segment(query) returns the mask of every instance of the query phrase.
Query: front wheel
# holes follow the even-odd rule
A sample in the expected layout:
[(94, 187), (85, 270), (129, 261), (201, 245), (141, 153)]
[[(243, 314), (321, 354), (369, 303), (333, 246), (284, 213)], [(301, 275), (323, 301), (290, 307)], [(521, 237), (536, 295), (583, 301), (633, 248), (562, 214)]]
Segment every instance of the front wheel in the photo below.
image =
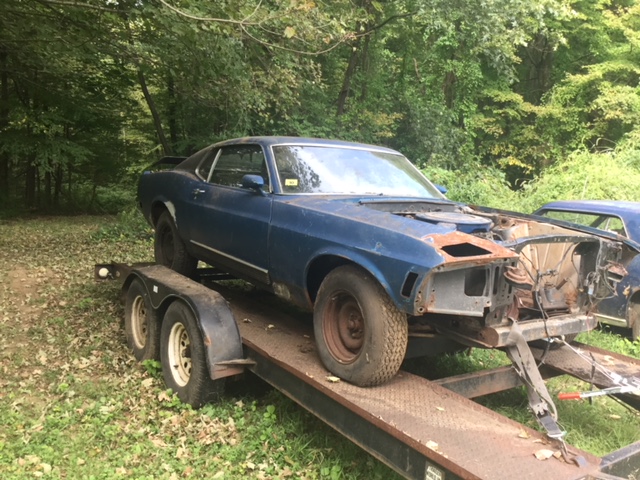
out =
[(197, 408), (207, 403), (218, 400), (224, 389), (224, 380), (211, 380), (208, 370), (204, 343), (194, 315), (190, 308), (180, 301), (176, 301), (170, 305), (165, 314), (162, 324), (160, 346), (160, 355), (164, 380), (167, 386), (173, 390), (181, 401)]
[(318, 293), (314, 310), (314, 332), (319, 355), (326, 368), (338, 377), (360, 386), (371, 386), (383, 383), (393, 377), (399, 369), (406, 353), (408, 334), (407, 316), (396, 307), (384, 289), (369, 273), (355, 266), (342, 266), (330, 272), (322, 283)]

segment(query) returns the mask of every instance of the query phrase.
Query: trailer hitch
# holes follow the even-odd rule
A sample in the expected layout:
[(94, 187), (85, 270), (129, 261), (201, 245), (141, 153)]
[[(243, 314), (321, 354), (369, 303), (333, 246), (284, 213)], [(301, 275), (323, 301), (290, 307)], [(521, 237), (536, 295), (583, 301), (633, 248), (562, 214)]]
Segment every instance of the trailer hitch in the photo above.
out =
[(549, 438), (558, 442), (563, 459), (568, 463), (573, 463), (579, 467), (587, 466), (587, 460), (583, 457), (569, 453), (564, 438), (567, 432), (560, 428), (557, 422), (557, 410), (540, 373), (534, 357), (523, 335), (518, 323), (514, 321), (507, 340), (506, 353), (512, 362), (516, 372), (526, 386), (529, 404), (538, 422), (545, 430)]

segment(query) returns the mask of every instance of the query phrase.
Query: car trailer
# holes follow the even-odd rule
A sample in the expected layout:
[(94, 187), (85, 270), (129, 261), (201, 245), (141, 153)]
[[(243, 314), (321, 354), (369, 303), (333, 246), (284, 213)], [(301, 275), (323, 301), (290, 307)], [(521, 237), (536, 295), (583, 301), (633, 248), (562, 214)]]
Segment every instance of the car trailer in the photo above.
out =
[[(310, 323), (211, 281), (230, 278), (213, 269), (199, 269), (201, 282), (193, 281), (163, 266), (147, 264), (129, 265), (112, 263), (95, 265), (96, 280), (118, 279), (123, 283), (127, 337), (137, 359), (162, 357), (163, 374), (167, 383), (182, 400), (195, 406), (216, 398), (223, 387), (225, 378), (251, 371), (404, 477), (418, 480), (481, 479), (544, 479), (607, 480), (640, 478), (640, 441), (602, 457), (597, 457), (505, 417), (474, 402), (472, 398), (509, 389), (523, 384), (516, 365), (431, 381), (402, 370), (391, 380), (380, 386), (362, 388), (337, 379), (323, 367), (315, 353), (312, 328)], [(636, 409), (640, 409), (640, 397), (621, 387), (621, 379), (640, 379), (640, 361), (580, 344), (552, 349), (531, 349), (542, 378), (568, 374), (589, 382), (601, 389), (611, 389), (611, 393)], [(538, 459), (535, 454), (544, 448), (564, 452), (564, 458)], [(603, 364), (608, 368), (603, 371), (594, 367)]]

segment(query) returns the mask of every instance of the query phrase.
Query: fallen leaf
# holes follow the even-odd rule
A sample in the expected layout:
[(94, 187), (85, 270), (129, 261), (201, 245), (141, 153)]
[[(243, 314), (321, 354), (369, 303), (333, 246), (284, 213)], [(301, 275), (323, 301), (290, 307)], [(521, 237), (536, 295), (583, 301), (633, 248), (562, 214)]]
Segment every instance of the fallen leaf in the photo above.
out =
[(553, 456), (554, 455), (554, 451), (546, 449), (542, 449), (535, 452), (534, 455), (538, 460), (545, 460)]
[(519, 438), (527, 439), (531, 437), (530, 436), (525, 430), (521, 430), (518, 435)]
[(427, 440), (426, 446), (430, 449), (434, 451), (438, 451), (439, 446), (438, 443), (430, 440), (428, 442)]
[(340, 382), (340, 378), (335, 376), (328, 376), (327, 375), (326, 380), (332, 383), (335, 383)]

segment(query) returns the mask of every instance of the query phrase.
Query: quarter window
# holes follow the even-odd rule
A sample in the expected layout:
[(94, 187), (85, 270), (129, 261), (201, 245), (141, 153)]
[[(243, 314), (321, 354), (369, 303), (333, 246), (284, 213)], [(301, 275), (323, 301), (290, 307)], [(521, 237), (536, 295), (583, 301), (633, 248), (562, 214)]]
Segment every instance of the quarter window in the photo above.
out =
[(628, 236), (625, 229), (623, 221), (619, 217), (608, 215), (582, 212), (556, 211), (549, 210), (542, 213), (542, 215), (555, 219), (566, 221), (607, 231), (619, 234), (624, 236)]
[(241, 187), (241, 182), (243, 177), (248, 174), (261, 176), (265, 180), (265, 185), (269, 185), (269, 178), (265, 158), (261, 147), (257, 145), (234, 145), (227, 147), (223, 147), (218, 155), (212, 170), (209, 182), (214, 184), (233, 187)]

